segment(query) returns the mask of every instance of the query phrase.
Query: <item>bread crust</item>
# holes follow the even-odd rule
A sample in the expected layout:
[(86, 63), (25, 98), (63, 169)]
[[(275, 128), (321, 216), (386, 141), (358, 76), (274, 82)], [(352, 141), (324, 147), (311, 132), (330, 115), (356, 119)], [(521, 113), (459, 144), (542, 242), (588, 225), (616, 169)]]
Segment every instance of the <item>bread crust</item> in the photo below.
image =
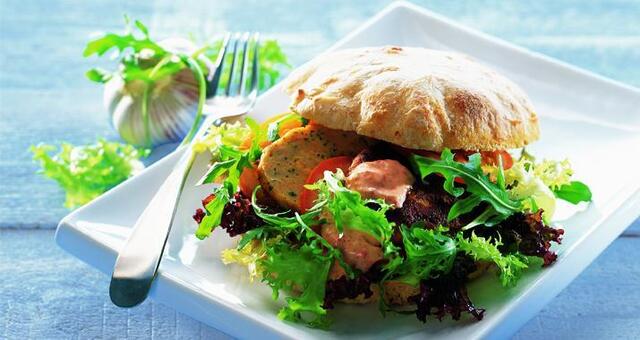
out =
[(539, 137), (538, 119), (528, 98), (517, 85), (489, 68), (474, 61), (470, 57), (457, 53), (406, 47), (376, 47), (344, 50), (322, 55), (294, 71), (286, 80), (285, 89), (293, 97), (292, 110), (317, 123), (333, 129), (347, 130), (409, 148), (440, 151), (444, 148), (489, 151), (522, 147)]

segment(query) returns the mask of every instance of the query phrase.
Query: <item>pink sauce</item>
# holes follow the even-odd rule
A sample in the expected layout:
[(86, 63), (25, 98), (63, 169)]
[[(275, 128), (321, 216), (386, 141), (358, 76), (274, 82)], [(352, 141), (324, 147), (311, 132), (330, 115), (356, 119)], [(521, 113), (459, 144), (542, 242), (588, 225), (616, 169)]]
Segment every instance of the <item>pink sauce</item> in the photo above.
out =
[[(382, 250), (378, 241), (370, 235), (360, 231), (347, 228), (344, 229), (342, 237), (340, 239), (337, 229), (334, 224), (326, 224), (322, 226), (321, 235), (324, 238), (333, 246), (339, 249), (342, 253), (346, 263), (364, 272), (368, 271), (372, 265), (383, 258)], [(337, 278), (345, 274), (341, 267), (334, 265), (330, 274), (331, 278)]]
[(413, 176), (409, 170), (397, 161), (387, 159), (361, 163), (353, 168), (346, 180), (346, 184), (349, 189), (359, 192), (363, 198), (376, 199), (382, 199), (387, 203), (393, 205), (397, 208), (402, 207), (408, 191), (411, 187), (415, 180)]

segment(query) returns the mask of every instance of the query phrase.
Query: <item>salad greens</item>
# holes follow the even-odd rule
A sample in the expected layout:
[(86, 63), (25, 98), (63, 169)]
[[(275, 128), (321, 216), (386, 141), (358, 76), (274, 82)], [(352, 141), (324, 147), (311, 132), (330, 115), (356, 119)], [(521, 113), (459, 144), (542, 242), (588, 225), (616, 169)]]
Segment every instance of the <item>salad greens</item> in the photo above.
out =
[[(522, 200), (524, 210), (531, 211), (542, 209), (544, 221), (549, 222), (553, 216), (556, 206), (556, 197), (574, 204), (591, 201), (592, 194), (589, 188), (584, 183), (577, 181), (571, 181), (572, 171), (570, 163), (566, 160), (560, 161), (546, 160), (536, 163), (534, 158), (524, 151), (521, 157), (515, 162), (511, 168), (504, 171), (504, 176), (509, 195), (513, 199)], [(499, 170), (496, 166), (486, 166), (482, 169), (495, 177)]]
[[(481, 164), (481, 157), (479, 153), (471, 155), (467, 163), (458, 162), (454, 160), (454, 154), (448, 149), (444, 149), (440, 160), (413, 155), (411, 161), (416, 171), (422, 179), (433, 173), (437, 173), (445, 177), (444, 188), (452, 196), (460, 198), (451, 208), (447, 217), (448, 221), (470, 212), (483, 202), (488, 203), (484, 224), (490, 223), (494, 224), (505, 219), (512, 214), (522, 210), (522, 203), (518, 200), (511, 198), (505, 187), (505, 181), (502, 166), (498, 167), (497, 183), (492, 182), (482, 169)], [(455, 180), (459, 178), (463, 180), (466, 188), (455, 185)], [(467, 197), (460, 197), (467, 192)]]
[[(220, 224), (224, 207), (231, 199), (236, 191), (237, 193), (240, 176), (245, 168), (251, 168), (255, 162), (259, 159), (262, 153), (260, 143), (266, 140), (266, 134), (253, 119), (247, 118), (245, 121), (250, 130), (252, 137), (250, 148), (244, 150), (239, 146), (221, 144), (213, 150), (219, 157), (217, 161), (213, 164), (200, 182), (200, 184), (213, 183), (220, 178), (225, 177), (222, 183), (213, 193), (215, 198), (208, 203), (205, 207), (205, 216), (201, 222), (195, 235), (200, 239), (204, 239), (210, 235), (214, 228)], [(219, 135), (212, 137), (212, 140), (222, 139), (226, 139), (229, 132), (236, 134), (238, 130), (233, 128), (223, 128), (212, 131)], [(245, 132), (247, 137), (250, 135)], [(201, 148), (200, 145), (195, 148)]]
[(148, 150), (139, 150), (130, 145), (107, 141), (100, 139), (94, 144), (79, 146), (74, 146), (68, 143), (62, 143), (59, 148), (53, 145), (41, 144), (30, 148), (34, 160), (38, 162), (42, 168), (40, 173), (56, 181), (66, 192), (65, 208), (73, 208), (85, 204), (101, 194), (142, 170), (144, 166), (140, 160), (141, 157), (146, 157)]
[(473, 232), (470, 238), (464, 238), (462, 234), (458, 234), (456, 239), (459, 250), (471, 255), (476, 261), (484, 261), (493, 263), (500, 269), (500, 280), (503, 286), (508, 287), (515, 286), (521, 275), (523, 270), (528, 267), (528, 262), (527, 257), (519, 253), (507, 254), (503, 254), (498, 248), (502, 243), (498, 240), (493, 240), (490, 238), (479, 237)]
[[(393, 224), (387, 220), (385, 214), (391, 207), (382, 200), (366, 200), (362, 199), (360, 193), (354, 191), (346, 188), (342, 183), (344, 179), (344, 175), (339, 168), (336, 174), (325, 172), (323, 180), (318, 182), (314, 185), (309, 185), (305, 188), (319, 191), (319, 200), (323, 200), (327, 201), (326, 207), (332, 216), (340, 236), (346, 227), (367, 233), (382, 243), (390, 240), (393, 232)], [(379, 207), (375, 210), (367, 205), (373, 203)]]

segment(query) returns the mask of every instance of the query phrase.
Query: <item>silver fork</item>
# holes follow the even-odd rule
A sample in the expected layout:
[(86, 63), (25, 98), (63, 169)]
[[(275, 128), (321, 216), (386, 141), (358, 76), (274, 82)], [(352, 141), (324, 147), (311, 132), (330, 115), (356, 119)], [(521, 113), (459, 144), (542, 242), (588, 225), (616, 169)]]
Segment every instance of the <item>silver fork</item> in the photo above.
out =
[[(135, 224), (128, 240), (120, 251), (115, 263), (109, 290), (111, 300), (116, 305), (122, 307), (132, 307), (144, 301), (156, 276), (160, 262), (182, 192), (195, 157), (190, 142), (182, 147), (187, 148), (168, 177), (158, 190)], [(258, 33), (226, 34), (208, 82), (211, 99), (207, 100), (205, 107), (206, 117), (193, 141), (202, 138), (210, 126), (243, 115), (252, 109), (256, 100), (258, 89), (258, 60), (259, 38)], [(222, 86), (221, 80), (228, 54), (231, 58), (226, 85)], [(250, 62), (248, 50), (254, 50), (253, 57)], [(221, 86), (224, 93), (218, 93)]]

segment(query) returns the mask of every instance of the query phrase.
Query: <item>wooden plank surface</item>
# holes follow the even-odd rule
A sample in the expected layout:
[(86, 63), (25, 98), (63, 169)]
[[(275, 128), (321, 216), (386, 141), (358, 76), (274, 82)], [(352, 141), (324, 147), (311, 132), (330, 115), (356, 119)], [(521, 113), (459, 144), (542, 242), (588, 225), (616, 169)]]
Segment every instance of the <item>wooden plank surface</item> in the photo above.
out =
[[(180, 1), (162, 0), (145, 2), (61, 0), (42, 1), (26, 0), (2, 0), (0, 4), (0, 135), (4, 141), (0, 145), (0, 338), (16, 339), (99, 338), (228, 338), (224, 334), (159, 304), (148, 303), (131, 310), (121, 310), (110, 304), (107, 295), (108, 278), (59, 250), (54, 244), (52, 229), (67, 212), (62, 206), (64, 196), (55, 184), (36, 175), (27, 147), (38, 142), (56, 143), (64, 140), (73, 143), (90, 143), (98, 137), (117, 138), (101, 106), (101, 87), (84, 80), (83, 72), (98, 62), (81, 58), (81, 52), (90, 33), (101, 30), (121, 30), (123, 12), (147, 23), (157, 37), (192, 33), (198, 37), (208, 37), (225, 30), (253, 29), (279, 39), (295, 66), (321, 51), (385, 6), (389, 0), (325, 1)], [(640, 1), (575, 0), (561, 1), (464, 1), (416, 1), (421, 5), (472, 27), (628, 84), (640, 87)], [(538, 338), (640, 338), (640, 267), (635, 259), (640, 257), (640, 223), (636, 223), (571, 285), (514, 337), (519, 339)]]

